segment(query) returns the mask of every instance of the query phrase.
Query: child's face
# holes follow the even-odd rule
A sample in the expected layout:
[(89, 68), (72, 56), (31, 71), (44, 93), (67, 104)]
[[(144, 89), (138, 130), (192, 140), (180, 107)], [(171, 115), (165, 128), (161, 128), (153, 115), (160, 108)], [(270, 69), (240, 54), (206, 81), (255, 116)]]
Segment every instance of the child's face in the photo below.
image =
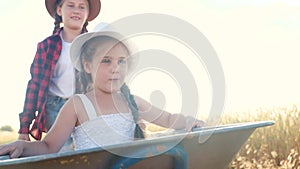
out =
[(128, 66), (127, 62), (128, 56), (129, 54), (127, 48), (121, 43), (111, 42), (107, 42), (103, 44), (102, 44), (98, 47), (96, 52), (92, 60), (91, 67), (91, 72), (94, 83), (94, 87), (95, 89), (99, 89), (105, 92), (110, 92), (119, 91), (124, 82), (125, 77), (127, 72), (127, 66)]
[(57, 7), (57, 14), (62, 17), (62, 20), (64, 24), (64, 27), (67, 27), (71, 29), (82, 29), (82, 28), (88, 17), (89, 13), (89, 5), (88, 0), (63, 0), (62, 5)]

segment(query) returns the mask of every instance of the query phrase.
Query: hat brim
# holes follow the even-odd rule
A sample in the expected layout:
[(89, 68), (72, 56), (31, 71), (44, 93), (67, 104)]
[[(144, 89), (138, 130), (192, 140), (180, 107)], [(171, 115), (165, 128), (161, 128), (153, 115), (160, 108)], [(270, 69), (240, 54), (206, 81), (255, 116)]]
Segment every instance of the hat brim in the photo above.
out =
[[(87, 21), (91, 21), (97, 17), (100, 12), (101, 8), (101, 1), (99, 0), (88, 0), (89, 2), (89, 15), (87, 19)], [(56, 0), (45, 0), (45, 5), (47, 10), (50, 15), (50, 16), (54, 18), (55, 17), (56, 9), (55, 4)]]

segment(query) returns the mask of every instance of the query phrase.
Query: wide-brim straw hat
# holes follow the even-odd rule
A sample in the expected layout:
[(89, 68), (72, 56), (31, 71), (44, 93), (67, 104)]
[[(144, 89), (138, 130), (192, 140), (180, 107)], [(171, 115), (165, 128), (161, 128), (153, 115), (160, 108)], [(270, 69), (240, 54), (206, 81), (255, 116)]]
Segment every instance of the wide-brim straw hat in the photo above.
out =
[[(82, 46), (89, 40), (95, 37), (102, 36), (106, 36), (111, 37), (123, 43), (131, 53), (136, 47), (129, 39), (120, 33), (118, 32), (112, 27), (106, 23), (99, 23), (92, 32), (90, 32), (84, 33), (76, 37), (73, 41), (70, 48), (70, 53), (71, 61), (74, 67), (79, 71), (83, 71), (81, 60)], [(133, 57), (135, 58), (131, 58), (131, 68), (135, 67), (136, 62), (137, 64), (138, 57)]]
[[(100, 11), (101, 7), (101, 1), (99, 0), (88, 0), (89, 2), (89, 15), (87, 19), (87, 21), (91, 21), (97, 17)], [(45, 2), (46, 8), (49, 14), (54, 18), (56, 11), (56, 1), (62, 1), (60, 0), (45, 0)]]

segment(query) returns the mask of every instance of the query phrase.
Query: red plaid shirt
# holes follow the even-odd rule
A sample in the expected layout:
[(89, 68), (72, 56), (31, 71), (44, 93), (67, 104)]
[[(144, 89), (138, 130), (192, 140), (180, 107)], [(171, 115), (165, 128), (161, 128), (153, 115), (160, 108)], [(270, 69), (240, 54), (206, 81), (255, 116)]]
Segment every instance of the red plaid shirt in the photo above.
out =
[[(45, 131), (46, 118), (46, 114), (45, 107), (48, 96), (49, 86), (55, 67), (60, 55), (62, 48), (62, 41), (60, 37), (60, 33), (62, 29), (61, 29), (54, 34), (48, 37), (37, 45), (37, 51), (34, 59), (30, 69), (31, 78), (28, 83), (26, 94), (26, 97), (24, 105), (23, 112), (19, 114), (20, 122), (20, 127), (19, 134), (31, 134), (32, 137), (40, 141), (43, 132)], [(30, 124), (34, 121), (34, 122), (30, 129)]]

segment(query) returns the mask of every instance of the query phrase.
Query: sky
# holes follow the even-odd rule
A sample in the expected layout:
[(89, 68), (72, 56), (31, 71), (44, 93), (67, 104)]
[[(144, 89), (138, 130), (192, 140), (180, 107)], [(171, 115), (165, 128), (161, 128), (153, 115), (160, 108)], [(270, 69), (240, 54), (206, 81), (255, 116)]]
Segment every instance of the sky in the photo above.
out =
[[(102, 0), (102, 8), (99, 16), (89, 24), (88, 29), (92, 30), (98, 22), (112, 22), (121, 18), (136, 14), (149, 13), (158, 13), (171, 15), (183, 19), (196, 27), (204, 34), (216, 51), (224, 71), (226, 86), (226, 100), (224, 113), (233, 112), (242, 112), (255, 110), (259, 108), (268, 108), (284, 106), (300, 105), (299, 96), (300, 96), (299, 61), (300, 52), (299, 48), (300, 40), (300, 2), (296, 0), (193, 0), (186, 1), (172, 0), (129, 0), (125, 1), (109, 0)], [(17, 129), (19, 124), (18, 114), (22, 111), (27, 83), (30, 77), (29, 69), (36, 51), (37, 43), (52, 34), (54, 26), (53, 20), (46, 11), (43, 0), (35, 0), (29, 3), (25, 0), (15, 0), (13, 1), (0, 1), (1, 38), (0, 38), (2, 57), (0, 68), (1, 83), (0, 88), (2, 92), (0, 119), (0, 126), (9, 125)], [(140, 92), (146, 96), (154, 90), (166, 90), (165, 98), (171, 100), (166, 108), (171, 111), (176, 111), (180, 105), (175, 103), (180, 99), (180, 93), (169, 90), (171, 86), (176, 87), (171, 78), (162, 74), (152, 75), (153, 80), (145, 83), (145, 79), (139, 77), (133, 85), (149, 85), (147, 92), (141, 91), (141, 87), (134, 91), (138, 93)], [(207, 111), (210, 103), (209, 80), (204, 77), (202, 82), (200, 77), (197, 84), (204, 84), (199, 91), (204, 93), (200, 105), (204, 107), (201, 111)], [(148, 47), (155, 46), (155, 37), (150, 37)], [(164, 50), (172, 53), (172, 48), (166, 46)], [(159, 80), (164, 83), (158, 84), (153, 82)], [(191, 65), (191, 71), (196, 72), (195, 68)], [(172, 42), (167, 41), (171, 47)]]

